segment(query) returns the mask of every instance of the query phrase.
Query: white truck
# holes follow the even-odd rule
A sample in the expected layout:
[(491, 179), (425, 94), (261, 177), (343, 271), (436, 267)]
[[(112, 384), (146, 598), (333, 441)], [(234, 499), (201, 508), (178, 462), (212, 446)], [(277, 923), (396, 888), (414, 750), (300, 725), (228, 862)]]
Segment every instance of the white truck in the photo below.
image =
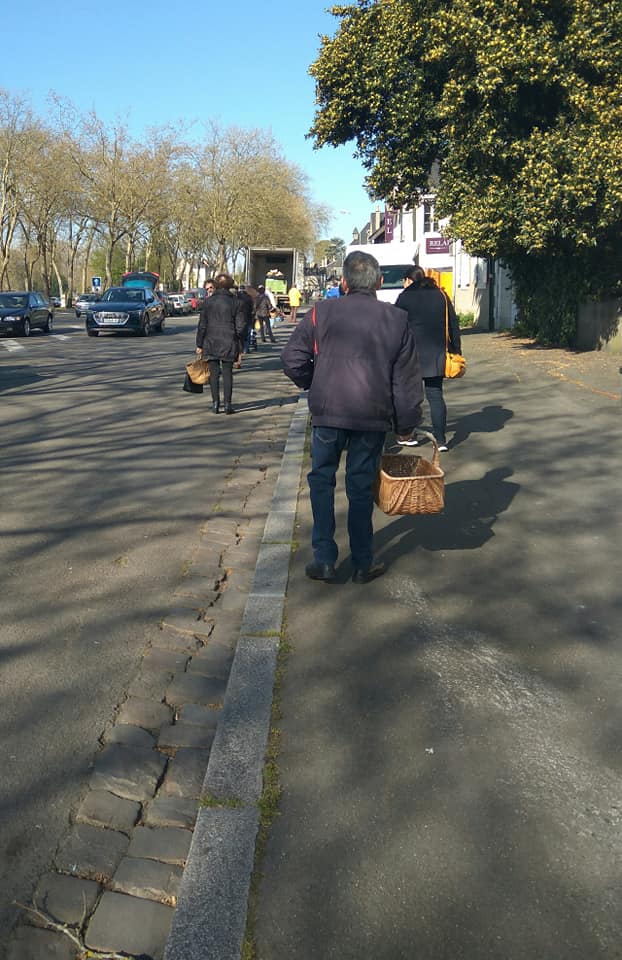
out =
[(346, 247), (346, 256), (350, 253), (356, 251), (368, 253), (375, 257), (380, 266), (383, 278), (383, 285), (377, 292), (377, 298), (387, 302), (394, 303), (403, 288), (403, 276), (406, 269), (414, 265), (414, 261), (418, 248), (418, 243), (397, 242), (370, 244), (351, 244)]
[(245, 251), (245, 281), (246, 285), (257, 288), (260, 284), (272, 290), (277, 299), (278, 308), (285, 309), (289, 308), (288, 292), (294, 282), (302, 292), (304, 283), (304, 254), (291, 247), (278, 248), (274, 247), (247, 247)]

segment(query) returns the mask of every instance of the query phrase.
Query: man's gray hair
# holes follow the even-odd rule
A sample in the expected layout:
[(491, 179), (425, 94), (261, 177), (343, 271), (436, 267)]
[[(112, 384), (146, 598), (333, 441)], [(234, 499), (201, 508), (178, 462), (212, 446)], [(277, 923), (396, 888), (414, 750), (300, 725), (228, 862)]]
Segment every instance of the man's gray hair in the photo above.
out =
[(343, 276), (349, 291), (377, 291), (381, 275), (379, 263), (372, 255), (361, 251), (352, 251), (345, 259), (343, 266)]

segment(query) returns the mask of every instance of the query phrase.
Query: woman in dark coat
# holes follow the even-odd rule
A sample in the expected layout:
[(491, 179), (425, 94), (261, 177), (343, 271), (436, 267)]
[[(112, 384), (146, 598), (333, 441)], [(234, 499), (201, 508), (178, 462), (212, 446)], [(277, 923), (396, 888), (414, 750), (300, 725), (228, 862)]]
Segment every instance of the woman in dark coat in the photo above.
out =
[(221, 369), (223, 377), (224, 407), (225, 414), (234, 414), (232, 404), (233, 366), (241, 351), (243, 335), (246, 323), (242, 305), (237, 296), (233, 296), (230, 291), (234, 284), (233, 277), (224, 273), (216, 276), (214, 280), (214, 293), (204, 299), (196, 336), (196, 354), (208, 360), (210, 371), (210, 386), (214, 413), (220, 413), (219, 385)]
[[(427, 277), (422, 267), (414, 266), (406, 271), (404, 277), (405, 288), (397, 299), (395, 305), (407, 312), (410, 326), (415, 336), (426, 396), (429, 403), (433, 434), (441, 451), (447, 450), (446, 429), (447, 411), (443, 393), (446, 347), (446, 308), (449, 333), (449, 352), (461, 354), (461, 343), (459, 326), (453, 305), (450, 300), (431, 277)], [(414, 446), (419, 443), (414, 435), (413, 439), (398, 439), (400, 445)]]

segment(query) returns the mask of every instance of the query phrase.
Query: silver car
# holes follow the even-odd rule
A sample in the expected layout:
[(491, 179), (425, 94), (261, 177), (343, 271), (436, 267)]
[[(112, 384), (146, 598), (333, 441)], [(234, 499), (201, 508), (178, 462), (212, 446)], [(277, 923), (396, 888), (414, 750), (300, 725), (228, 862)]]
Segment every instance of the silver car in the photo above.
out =
[(188, 315), (191, 311), (191, 304), (188, 298), (187, 298), (182, 294), (169, 294), (166, 299), (167, 299), (172, 314)]
[(100, 294), (85, 293), (78, 296), (74, 303), (75, 314), (78, 319), (86, 314), (89, 305), (100, 300)]

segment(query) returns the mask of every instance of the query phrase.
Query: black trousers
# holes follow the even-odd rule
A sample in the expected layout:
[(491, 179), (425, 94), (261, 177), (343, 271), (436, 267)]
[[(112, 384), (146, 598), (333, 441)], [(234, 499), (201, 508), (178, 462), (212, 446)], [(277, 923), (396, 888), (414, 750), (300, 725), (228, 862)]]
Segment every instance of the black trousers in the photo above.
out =
[(232, 399), (233, 377), (233, 361), (224, 361), (209, 359), (210, 381), (210, 389), (213, 402), (219, 402), (219, 391), (220, 373), (222, 368), (224, 403), (229, 405)]
[(447, 410), (443, 395), (443, 377), (429, 377), (424, 379), (425, 394), (429, 405), (432, 425), (432, 431), (435, 438), (439, 444), (446, 444), (446, 432)]

